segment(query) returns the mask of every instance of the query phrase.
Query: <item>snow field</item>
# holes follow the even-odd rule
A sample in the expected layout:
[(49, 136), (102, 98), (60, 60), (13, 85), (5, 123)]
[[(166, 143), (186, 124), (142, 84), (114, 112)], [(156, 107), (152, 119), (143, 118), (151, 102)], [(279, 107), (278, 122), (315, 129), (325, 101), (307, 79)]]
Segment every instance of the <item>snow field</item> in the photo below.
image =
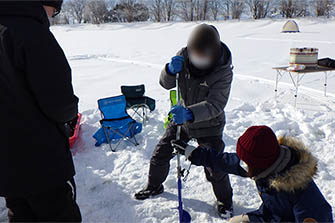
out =
[[(178, 222), (176, 170), (176, 159), (171, 161), (170, 175), (165, 183), (165, 193), (153, 199), (137, 202), (133, 197), (134, 193), (145, 186), (151, 153), (159, 139), (164, 132), (163, 121), (169, 110), (168, 92), (158, 85), (158, 81), (160, 70), (178, 50), (186, 44), (189, 34), (197, 23), (139, 23), (135, 24), (56, 26), (51, 28), (66, 53), (73, 70), (73, 82), (76, 93), (80, 98), (80, 108), (85, 120), (81, 128), (80, 137), (73, 150), (77, 174), (76, 178), (79, 204), (83, 215), (84, 222), (144, 222), (148, 223), (161, 222)], [(335, 20), (298, 20), (302, 32), (298, 34), (281, 34), (280, 30), (285, 21), (281, 20), (246, 21), (238, 22), (219, 22), (213, 23), (221, 33), (222, 39), (230, 48), (233, 54), (234, 70), (235, 74), (230, 99), (226, 109), (227, 123), (223, 134), (227, 152), (234, 152), (237, 139), (251, 125), (269, 125), (278, 136), (284, 134), (298, 137), (309, 147), (319, 160), (319, 171), (316, 182), (330, 204), (335, 208), (335, 165), (333, 161), (335, 140), (335, 73), (329, 76), (329, 97), (323, 97), (323, 75), (314, 74), (305, 76), (298, 100), (298, 109), (294, 108), (293, 86), (288, 76), (283, 77), (277, 99), (274, 98), (274, 88), (275, 72), (270, 68), (280, 65), (287, 65), (289, 58), (289, 48), (294, 47), (316, 47), (320, 49), (320, 57), (334, 57), (335, 43), (333, 39)], [(100, 114), (97, 109), (97, 100), (104, 97), (120, 95), (120, 85), (146, 84), (146, 95), (156, 99), (156, 110), (150, 114), (150, 120), (138, 136), (139, 146), (135, 147), (123, 142), (115, 153), (110, 151), (108, 145), (96, 148), (92, 136), (99, 127)], [(183, 191), (185, 209), (189, 211), (194, 222), (223, 222), (216, 214), (214, 197), (210, 183), (206, 181), (202, 168), (193, 166)], [(241, 214), (258, 208), (261, 202), (252, 180), (231, 176), (231, 181), (234, 192), (234, 200), (235, 214)], [(0, 201), (0, 221), (6, 221), (5, 203)], [(188, 168), (188, 163), (183, 160), (183, 166)]]

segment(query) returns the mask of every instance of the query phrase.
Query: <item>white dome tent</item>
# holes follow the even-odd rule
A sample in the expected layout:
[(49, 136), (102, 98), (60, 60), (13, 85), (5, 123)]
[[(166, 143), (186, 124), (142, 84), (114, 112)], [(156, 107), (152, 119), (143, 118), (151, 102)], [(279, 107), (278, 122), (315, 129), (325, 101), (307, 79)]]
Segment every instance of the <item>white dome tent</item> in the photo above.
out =
[(290, 20), (286, 22), (282, 29), (282, 33), (295, 33), (300, 32), (298, 25), (294, 20)]

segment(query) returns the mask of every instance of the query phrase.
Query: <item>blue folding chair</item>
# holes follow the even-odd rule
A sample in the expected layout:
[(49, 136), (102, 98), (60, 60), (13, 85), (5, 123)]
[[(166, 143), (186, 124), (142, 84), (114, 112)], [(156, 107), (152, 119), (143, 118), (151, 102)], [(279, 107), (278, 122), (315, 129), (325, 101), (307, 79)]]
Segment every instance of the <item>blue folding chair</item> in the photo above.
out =
[[(99, 146), (104, 143), (108, 143), (111, 149), (114, 153), (124, 138), (130, 142), (136, 146), (139, 145), (136, 139), (135, 135), (142, 131), (142, 124), (137, 122), (128, 115), (126, 111), (126, 101), (125, 96), (121, 95), (123, 96), (112, 97), (98, 100), (98, 105), (101, 112), (102, 120), (100, 120), (101, 127), (93, 136), (97, 141), (95, 145)], [(112, 147), (112, 143), (116, 143), (115, 149)]]

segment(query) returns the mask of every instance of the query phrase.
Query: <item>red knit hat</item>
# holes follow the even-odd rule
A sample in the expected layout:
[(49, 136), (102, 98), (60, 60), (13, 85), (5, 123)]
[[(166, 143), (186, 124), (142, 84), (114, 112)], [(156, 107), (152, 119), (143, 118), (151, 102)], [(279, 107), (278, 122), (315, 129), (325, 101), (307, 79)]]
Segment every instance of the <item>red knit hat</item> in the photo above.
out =
[(265, 126), (252, 126), (240, 137), (237, 143), (237, 147), (236, 149), (238, 157), (246, 163), (250, 167), (260, 169), (265, 169), (269, 167), (276, 161), (279, 156), (280, 152), (280, 147), (275, 134), (269, 127)]

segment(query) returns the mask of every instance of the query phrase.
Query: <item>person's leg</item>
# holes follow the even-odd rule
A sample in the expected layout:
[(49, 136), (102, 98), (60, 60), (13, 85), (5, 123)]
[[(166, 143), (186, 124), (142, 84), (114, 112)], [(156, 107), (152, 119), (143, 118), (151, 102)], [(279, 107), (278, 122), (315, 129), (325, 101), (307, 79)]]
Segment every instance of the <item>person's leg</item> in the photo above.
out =
[[(165, 133), (157, 145), (154, 151), (150, 161), (149, 173), (147, 186), (142, 190), (135, 194), (135, 198), (139, 200), (144, 200), (149, 198), (160, 194), (164, 192), (163, 182), (165, 181), (168, 175), (170, 166), (170, 161), (173, 157), (173, 148), (171, 145), (172, 140), (176, 139), (177, 125), (173, 123), (170, 123), (167, 128)], [(188, 136), (183, 130), (181, 133), (181, 139), (185, 141), (190, 141)]]
[(232, 223), (249, 223), (250, 221), (249, 217), (247, 216), (249, 215), (244, 214), (242, 215), (236, 216), (230, 219), (229, 222)]
[(205, 172), (207, 180), (211, 182), (215, 196), (216, 196), (218, 202), (220, 202), (224, 207), (228, 209), (233, 206), (232, 205), (233, 203), (232, 199), (233, 193), (231, 186), (230, 181), (228, 174), (220, 172), (212, 172), (212, 170), (208, 168), (205, 168)]
[[(172, 140), (176, 139), (177, 125), (173, 123), (168, 125), (165, 133), (157, 145), (154, 151), (150, 161), (149, 176), (148, 185), (153, 186), (158, 186), (162, 184), (166, 179), (168, 175), (170, 166), (170, 161), (173, 157), (173, 148), (171, 145)], [(189, 141), (189, 136), (183, 131), (181, 131), (181, 139), (187, 142)]]
[(39, 194), (30, 195), (27, 199), (28, 203), (36, 217), (38, 222), (81, 222), (82, 220), (80, 210), (76, 202), (76, 186), (73, 178), (71, 181), (65, 182), (63, 186), (57, 188), (51, 189), (47, 192)]
[(33, 211), (29, 205), (29, 204), (25, 198), (13, 197), (7, 197), (5, 198), (7, 209), (8, 207), (8, 218), (9, 222), (33, 222), (37, 221), (36, 217), (33, 212)]
[[(230, 183), (229, 177), (226, 173), (221, 171), (217, 172), (213, 172), (213, 170), (209, 168), (205, 168), (206, 177), (208, 181), (212, 183), (214, 193), (216, 197), (219, 202), (224, 204), (224, 205), (227, 209), (231, 207), (232, 205), (232, 200), (233, 192)], [(198, 141), (199, 145), (205, 146), (205, 147), (216, 150), (220, 153), (224, 151), (225, 144), (224, 143), (222, 139), (222, 136), (213, 136), (215, 137), (211, 137), (199, 138)]]

